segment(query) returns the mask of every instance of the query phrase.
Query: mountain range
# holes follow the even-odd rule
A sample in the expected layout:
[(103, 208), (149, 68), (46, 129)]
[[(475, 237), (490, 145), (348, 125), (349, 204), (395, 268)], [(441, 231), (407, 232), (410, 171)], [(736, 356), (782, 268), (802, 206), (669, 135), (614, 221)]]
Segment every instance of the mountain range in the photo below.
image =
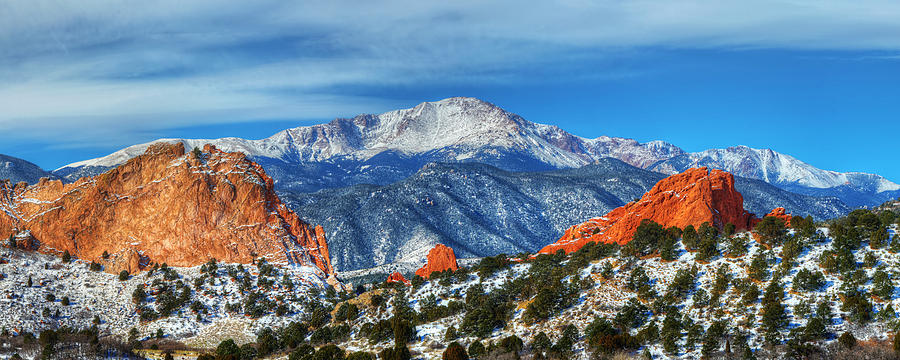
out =
[(850, 206), (873, 206), (900, 195), (900, 185), (874, 174), (842, 173), (819, 169), (790, 156), (767, 149), (754, 149), (742, 146), (688, 153), (676, 146), (662, 141), (638, 142), (632, 139), (601, 136), (591, 140), (573, 135), (555, 126), (534, 123), (487, 102), (472, 98), (458, 97), (420, 104), (413, 108), (392, 111), (377, 115), (367, 114), (348, 119), (337, 119), (325, 124), (288, 129), (261, 140), (234, 138), (210, 139), (162, 139), (129, 147), (103, 157), (70, 164), (56, 170), (54, 174), (72, 181), (82, 176), (102, 172), (142, 153), (150, 144), (158, 142), (182, 142), (189, 148), (212, 144), (226, 151), (243, 152), (262, 165), (277, 180), (279, 189), (306, 192), (362, 184), (386, 185), (404, 179), (430, 162), (479, 162), (510, 171), (537, 171), (580, 167), (608, 157), (615, 158), (633, 166), (667, 174), (679, 173), (690, 168), (704, 166), (728, 171), (737, 176), (764, 181), (789, 191), (816, 196), (836, 196)]
[(724, 149), (713, 149), (696, 153), (682, 154), (653, 164), (647, 169), (668, 174), (677, 174), (690, 168), (707, 167), (725, 170), (735, 175), (764, 181), (790, 191), (815, 196), (836, 196), (852, 207), (877, 205), (884, 201), (900, 196), (900, 186), (878, 175), (855, 172), (841, 173), (833, 171), (821, 170), (788, 155), (778, 153), (770, 149), (755, 149), (744, 146), (737, 146)]
[(236, 138), (210, 139), (163, 139), (126, 148), (104, 157), (70, 164), (54, 172), (73, 181), (83, 175), (102, 172), (142, 152), (150, 144), (158, 142), (182, 142), (188, 147), (200, 147), (208, 143), (224, 150), (244, 152), (266, 167), (268, 173), (278, 179), (279, 188), (306, 192), (365, 183), (385, 185), (406, 178), (430, 162), (480, 162), (511, 171), (534, 171), (581, 167), (603, 157), (617, 158), (636, 166), (645, 167), (664, 159), (683, 154), (682, 150), (668, 143), (657, 141), (643, 144), (631, 139), (603, 137), (587, 139), (572, 135), (555, 126), (533, 123), (486, 102), (471, 98), (452, 98), (434, 102), (427, 102), (410, 109), (398, 110), (376, 115), (360, 115), (350, 119), (337, 119), (325, 124), (287, 129), (265, 139), (251, 140)]

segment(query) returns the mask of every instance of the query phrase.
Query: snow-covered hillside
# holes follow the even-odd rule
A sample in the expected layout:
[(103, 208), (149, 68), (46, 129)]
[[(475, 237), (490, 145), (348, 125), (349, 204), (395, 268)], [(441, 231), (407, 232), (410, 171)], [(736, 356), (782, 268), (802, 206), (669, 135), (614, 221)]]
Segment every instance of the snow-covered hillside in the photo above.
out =
[[(537, 251), (562, 235), (566, 229), (593, 217), (600, 216), (639, 197), (663, 178), (663, 174), (640, 169), (614, 159), (604, 159), (582, 168), (539, 172), (512, 173), (481, 164), (431, 164), (407, 179), (385, 186), (359, 185), (310, 193), (281, 192), (281, 199), (307, 221), (322, 225), (326, 232), (333, 264), (340, 271), (354, 270), (401, 261), (408, 258), (421, 259), (436, 242), (452, 247), (459, 258), (478, 257)], [(835, 198), (805, 196), (787, 192), (765, 182), (737, 177), (736, 187), (744, 197), (744, 208), (761, 216), (778, 207), (785, 207), (795, 215), (809, 215), (821, 220), (838, 217), (852, 210)]]
[[(413, 359), (438, 359), (452, 341), (486, 358), (542, 355), (587, 360), (604, 351), (634, 355), (649, 354), (656, 358), (724, 357), (725, 351), (760, 358), (791, 357), (799, 352), (829, 358), (852, 355), (873, 358), (892, 357), (889, 344), (898, 327), (898, 282), (900, 242), (896, 213), (857, 211), (835, 223), (814, 225), (796, 217), (797, 228), (786, 231), (776, 225), (762, 235), (746, 233), (723, 236), (701, 231), (701, 241), (689, 251), (683, 240), (676, 238), (668, 261), (655, 250), (637, 258), (628, 247), (588, 245), (572, 254), (487, 258), (456, 271), (431, 274), (431, 279), (412, 278), (412, 286), (377, 282), (359, 288), (360, 294), (335, 293), (313, 272), (302, 268), (209, 263), (195, 268), (160, 268), (119, 281), (116, 276), (89, 270), (85, 262), (61, 262), (59, 258), (16, 250), (2, 250), (0, 291), (7, 297), (0, 305), (0, 326), (9, 330), (11, 343), (20, 343), (23, 333), (68, 327), (80, 329), (97, 324), (100, 335), (134, 339), (139, 348), (167, 340), (170, 347), (211, 352), (225, 339), (261, 354), (262, 359), (285, 359), (289, 354), (313, 351), (383, 352), (407, 347)], [(850, 336), (861, 341), (856, 349), (847, 346)]]
[(37, 165), (22, 159), (0, 154), (0, 180), (9, 179), (12, 183), (25, 182), (32, 184), (38, 182), (40, 178), (47, 177), (52, 179), (56, 178), (56, 176), (42, 169)]
[[(512, 335), (522, 339), (519, 355), (540, 352), (568, 351), (573, 359), (590, 359), (597, 350), (592, 331), (598, 320), (625, 327), (630, 337), (639, 344), (633, 347), (620, 343), (622, 350), (637, 355), (649, 352), (655, 358), (701, 358), (705, 353), (717, 358), (727, 348), (739, 355), (748, 351), (759, 358), (778, 358), (797, 350), (790, 346), (812, 344), (804, 350), (829, 358), (844, 350), (837, 338), (846, 332), (876, 348), (890, 342), (897, 325), (896, 309), (899, 305), (896, 273), (900, 268), (895, 252), (900, 246), (883, 245), (874, 249), (866, 243), (852, 252), (852, 268), (836, 271), (837, 266), (821, 260), (837, 256), (846, 248), (826, 236), (828, 228), (820, 228), (812, 237), (800, 236), (770, 248), (750, 239), (751, 233), (738, 234), (719, 243), (712, 259), (701, 259), (698, 252), (687, 252), (681, 243), (677, 243), (675, 261), (665, 261), (653, 256), (641, 259), (619, 254), (591, 261), (562, 279), (563, 285), (577, 289), (571, 303), (545, 320), (535, 320), (529, 312), (533, 302), (543, 295), (519, 297), (522, 287), (543, 287), (530, 281), (546, 280), (546, 267), (564, 267), (574, 264), (574, 257), (552, 260), (531, 259), (521, 263), (514, 262), (484, 276), (478, 264), (457, 274), (440, 276), (397, 294), (421, 315), (466, 302), (468, 311), (473, 311), (472, 292), (476, 289), (486, 297), (511, 297), (513, 303), (504, 325), (495, 328), (486, 335), (473, 335), (471, 313), (453, 313), (416, 326), (417, 338), (409, 347), (418, 358), (439, 358), (445, 343), (454, 340), (468, 347), (475, 343), (499, 345)], [(768, 297), (778, 298), (785, 316), (774, 332), (766, 333), (767, 323), (764, 308)], [(547, 333), (551, 342), (561, 342), (563, 329), (574, 324), (575, 342), (565, 349), (537, 348), (539, 333)], [(392, 317), (393, 308), (376, 311), (364, 311), (356, 324), (375, 323)], [(384, 349), (390, 345), (379, 342), (373, 345), (353, 336), (341, 346), (356, 350)], [(860, 292), (866, 300), (857, 308), (846, 295)], [(762, 272), (754, 272), (758, 261), (762, 261)], [(724, 332), (713, 332), (714, 326), (724, 326)], [(889, 232), (897, 242), (895, 225)], [(676, 328), (668, 327), (674, 315)], [(448, 338), (450, 331), (459, 337)], [(503, 346), (494, 349), (503, 354)], [(666, 338), (675, 339), (667, 345)]]
[[(88, 329), (96, 324), (101, 337), (111, 336), (125, 340), (132, 328), (137, 329), (137, 339), (153, 339), (160, 330), (165, 339), (176, 339), (193, 347), (207, 348), (216, 346), (223, 336), (233, 337), (245, 342), (254, 339), (256, 332), (265, 327), (280, 327), (307, 316), (309, 311), (303, 301), (323, 296), (330, 287), (317, 268), (301, 266), (274, 266), (261, 262), (254, 265), (226, 264), (207, 265), (188, 268), (165, 267), (132, 275), (123, 281), (117, 276), (93, 269), (83, 261), (61, 262), (60, 258), (28, 251), (0, 248), (0, 329), (5, 329), (13, 336), (29, 333), (36, 335), (44, 330), (55, 330), (66, 327), (77, 330)], [(7, 355), (0, 348), (0, 358)], [(142, 296), (136, 296), (138, 287)]]

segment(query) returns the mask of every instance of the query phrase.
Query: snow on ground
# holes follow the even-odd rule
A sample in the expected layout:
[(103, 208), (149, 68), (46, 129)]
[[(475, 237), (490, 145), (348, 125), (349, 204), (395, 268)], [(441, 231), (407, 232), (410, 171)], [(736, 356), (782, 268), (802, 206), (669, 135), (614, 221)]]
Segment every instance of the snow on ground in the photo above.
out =
[[(89, 270), (87, 264), (79, 260), (65, 265), (56, 257), (18, 250), (0, 249), (0, 328), (16, 333), (31, 332), (62, 327), (87, 328), (93, 324), (94, 316), (99, 316), (101, 334), (125, 336), (132, 327), (139, 329), (141, 339), (149, 338), (160, 328), (167, 338), (182, 341), (189, 346), (210, 349), (229, 337), (241, 344), (255, 341), (256, 332), (265, 327), (279, 328), (304, 318), (304, 301), (310, 298), (324, 299), (325, 282), (310, 268), (253, 265), (217, 264), (214, 271), (204, 266), (142, 272), (123, 282), (114, 275)], [(662, 261), (659, 257), (636, 260), (615, 256), (592, 262), (569, 278), (592, 278), (593, 285), (580, 293), (574, 305), (537, 324), (529, 324), (522, 318), (528, 301), (519, 302), (509, 323), (481, 341), (486, 344), (515, 333), (527, 344), (542, 330), (555, 340), (565, 325), (572, 324), (582, 333), (595, 318), (613, 319), (624, 304), (638, 295), (624, 286), (632, 270), (641, 267), (651, 279), (656, 294), (663, 295), (679, 269), (698, 267), (697, 288), (710, 292), (717, 270), (724, 265), (735, 279), (747, 279), (750, 262), (762, 250), (780, 259), (782, 248), (766, 249), (754, 241), (749, 241), (746, 255), (734, 258), (718, 256), (707, 262), (695, 261), (696, 254), (680, 249), (676, 261)], [(805, 300), (815, 304), (828, 300), (835, 318), (826, 328), (832, 335), (850, 331), (860, 340), (885, 340), (894, 329), (880, 319), (861, 326), (847, 321), (848, 313), (842, 311), (839, 296), (843, 279), (838, 274), (825, 274), (826, 286), (817, 292), (792, 292), (794, 278), (800, 269), (823, 271), (818, 261), (822, 253), (833, 248), (833, 241), (820, 234), (796, 259), (796, 265), (781, 280), (786, 291), (784, 301), (791, 319), (783, 335), (793, 328), (805, 325), (806, 320), (794, 314), (795, 306)], [(694, 307), (693, 291), (677, 304), (682, 314), (706, 329), (714, 320), (727, 319), (731, 331), (748, 334), (750, 347), (761, 348), (763, 339), (760, 333), (760, 301), (745, 306), (740, 304), (741, 295), (732, 284), (721, 298), (719, 308)], [(418, 311), (425, 300), (434, 298), (439, 306), (454, 301), (463, 302), (470, 287), (480, 283), (487, 294), (514, 280), (528, 275), (531, 263), (514, 263), (483, 280), (474, 270), (463, 280), (447, 282), (431, 281), (405, 291), (410, 307)], [(174, 288), (179, 282), (190, 287), (190, 299), (167, 317), (143, 323), (131, 293), (142, 284), (148, 294), (139, 305), (159, 310), (158, 288), (163, 284)], [(410, 350), (420, 358), (439, 358), (446, 343), (444, 335), (450, 326), (460, 329), (464, 313), (416, 326), (417, 341), (410, 344)], [(360, 305), (360, 318), (352, 321), (350, 339), (338, 345), (350, 351), (362, 350), (376, 353), (392, 344), (390, 340), (373, 345), (359, 333), (362, 324), (391, 318), (394, 305), (390, 302), (380, 309)], [(866, 242), (853, 256), (870, 279), (878, 267), (890, 273), (896, 286), (900, 258), (886, 249), (870, 250)], [(246, 300), (251, 293), (257, 293), (273, 304), (257, 318), (250, 318)], [(683, 336), (678, 345), (682, 349), (677, 358), (698, 358), (700, 346), (689, 347)], [(896, 295), (887, 301), (871, 297), (876, 314), (891, 303), (896, 310), (900, 305)], [(589, 358), (585, 343), (581, 341), (574, 346), (575, 358)], [(867, 252), (878, 258), (876, 266), (867, 268), (862, 265)], [(608, 263), (614, 274), (606, 280), (599, 273)], [(655, 355), (667, 357), (658, 343), (648, 349)], [(272, 309), (280, 304), (286, 307), (286, 313), (279, 317)], [(478, 339), (463, 335), (458, 341), (467, 345)], [(190, 305), (195, 302), (203, 309), (198, 317)], [(391, 290), (379, 290), (387, 300), (391, 300)], [(869, 281), (862, 286), (872, 294), (873, 283)], [(244, 307), (239, 312), (228, 306), (239, 303)], [(768, 281), (755, 283), (764, 292)], [(663, 317), (651, 316), (659, 327)], [(67, 307), (61, 303), (66, 296), (71, 301)], [(897, 235), (896, 227), (889, 230), (892, 237)], [(768, 268), (773, 272), (778, 265), (777, 261)], [(836, 337), (832, 336), (822, 342), (834, 342)], [(349, 301), (365, 301), (365, 296)], [(293, 286), (284, 281), (286, 274)], [(27, 286), (29, 276), (33, 286)]]
[[(198, 266), (189, 268), (171, 268), (177, 275), (173, 280), (165, 280), (163, 271), (143, 272), (130, 277), (127, 281), (119, 281), (118, 276), (99, 271), (90, 271), (87, 263), (77, 260), (64, 265), (58, 257), (4, 248), (0, 251), (0, 329), (7, 329), (13, 334), (28, 332), (36, 334), (45, 329), (55, 329), (65, 326), (80, 329), (92, 327), (96, 315), (100, 320), (99, 329), (101, 334), (125, 337), (132, 327), (140, 331), (140, 338), (149, 338), (161, 328), (167, 338), (183, 341), (189, 345), (204, 348), (214, 348), (223, 339), (232, 338), (240, 344), (255, 341), (255, 334), (264, 327), (282, 327), (303, 317), (301, 301), (311, 297), (311, 293), (322, 294), (328, 285), (312, 268), (291, 266), (276, 266), (268, 279), (275, 280), (269, 289), (258, 287), (259, 267), (244, 264), (247, 271), (234, 279), (228, 274), (227, 267), (237, 267), (237, 264), (218, 264), (217, 276), (213, 279)], [(172, 286), (179, 281), (191, 287), (190, 299), (175, 310), (171, 316), (152, 321), (142, 321), (132, 295), (138, 285), (143, 285), (148, 295), (141, 305), (156, 309), (159, 305), (152, 291), (154, 282)], [(259, 292), (275, 306), (285, 304), (288, 310), (284, 316), (276, 316), (272, 308), (256, 320), (241, 312), (231, 312), (226, 309), (227, 304), (243, 304), (249, 292)], [(205, 309), (199, 319), (189, 306), (195, 301), (201, 303)], [(250, 288), (241, 291), (240, 282), (244, 275), (249, 276)], [(288, 289), (283, 282), (285, 274), (291, 280), (294, 288)], [(202, 277), (206, 280), (199, 288), (195, 286), (195, 280)], [(62, 305), (65, 297), (69, 298), (69, 305)], [(33, 286), (27, 287), (29, 276)], [(49, 300), (49, 293), (56, 299)]]
[[(59, 258), (35, 253), (3, 248), (1, 255), (4, 263), (0, 264), (0, 271), (3, 275), (0, 285), (0, 328), (8, 330), (14, 334), (25, 332), (37, 333), (41, 330), (58, 328), (64, 326), (83, 329), (91, 326), (95, 316), (99, 316), (101, 321), (100, 328), (111, 333), (124, 333), (138, 322), (138, 317), (130, 300), (131, 292), (137, 281), (119, 282), (116, 276), (100, 272), (90, 271), (85, 263), (81, 262), (66, 265), (62, 265)], [(62, 305), (63, 297), (69, 297), (71, 303), (67, 306)], [(51, 317), (44, 316), (43, 309), (49, 309)], [(54, 295), (55, 301), (48, 301), (47, 295)], [(32, 281), (32, 287), (27, 286), (29, 277)], [(59, 310), (60, 317), (52, 316)]]
[[(580, 272), (580, 276), (590, 276), (594, 281), (593, 288), (582, 292), (576, 304), (545, 321), (537, 324), (526, 323), (523, 319), (525, 304), (519, 304), (512, 319), (504, 329), (497, 329), (488, 339), (481, 339), (484, 344), (515, 334), (528, 344), (537, 333), (544, 331), (554, 340), (565, 325), (572, 324), (583, 334), (588, 325), (597, 317), (612, 320), (628, 300), (637, 297), (636, 293), (624, 287), (632, 268), (641, 267), (654, 282), (654, 289), (658, 295), (663, 295), (678, 270), (696, 265), (698, 269), (697, 286), (685, 300), (677, 304), (681, 313), (706, 329), (716, 320), (727, 319), (732, 331), (748, 335), (748, 343), (753, 348), (761, 348), (765, 342), (760, 332), (761, 304), (759, 300), (748, 306), (740, 305), (741, 295), (732, 283), (722, 297), (717, 308), (694, 307), (692, 294), (702, 288), (709, 294), (719, 266), (727, 266), (734, 280), (747, 279), (750, 262), (758, 252), (767, 251), (777, 263), (769, 265), (770, 274), (778, 266), (782, 250), (780, 246), (767, 250), (755, 241), (749, 241), (746, 255), (735, 258), (719, 256), (708, 262), (695, 261), (695, 254), (681, 249), (679, 259), (669, 262), (656, 258), (640, 260), (629, 270), (623, 257), (612, 257), (593, 262)], [(781, 279), (785, 292), (784, 304), (791, 319), (790, 324), (781, 333), (786, 337), (790, 329), (805, 325), (806, 321), (793, 313), (795, 306), (805, 300), (811, 302), (813, 312), (818, 301), (829, 301), (834, 318), (826, 330), (834, 336), (850, 330), (859, 340), (886, 340), (893, 331), (889, 324), (876, 320), (862, 326), (847, 321), (848, 313), (841, 310), (840, 294), (842, 279), (838, 274), (825, 274), (825, 289), (813, 292), (792, 292), (794, 275), (802, 268), (825, 272), (818, 262), (822, 253), (833, 248), (832, 241), (823, 235), (828, 230), (822, 228), (819, 239), (814, 241), (797, 257), (795, 267)], [(437, 297), (438, 305), (445, 305), (449, 300), (464, 301), (466, 289), (480, 282), (487, 293), (526, 273), (531, 265), (527, 263), (513, 265), (487, 279), (481, 279), (471, 272), (466, 281), (443, 286), (434, 281), (428, 281), (413, 291), (408, 298), (411, 307), (418, 310), (421, 301), (431, 296)], [(409, 349), (425, 358), (439, 357), (444, 348), (433, 345), (446, 343), (443, 338), (449, 326), (460, 328), (464, 314), (459, 314), (416, 327), (418, 340)], [(862, 247), (853, 253), (857, 262), (870, 279), (878, 267), (887, 270), (896, 286), (900, 267), (900, 258), (886, 249), (870, 250), (865, 241)], [(685, 352), (686, 340), (683, 336), (678, 345), (683, 350), (675, 357), (686, 358), (700, 358), (700, 343)], [(890, 303), (895, 309), (900, 308), (895, 288), (895, 297), (887, 302), (873, 297), (875, 316)], [(867, 251), (879, 258), (876, 266), (867, 269), (861, 265)], [(391, 311), (385, 311), (376, 315), (365, 313), (359, 322), (390, 318)], [(349, 348), (372, 351), (372, 345), (354, 339), (345, 345)], [(576, 344), (575, 357), (581, 359), (590, 358), (583, 341)], [(672, 357), (657, 343), (649, 347), (651, 354), (665, 358)], [(614, 276), (607, 280), (598, 275), (606, 262), (613, 266)], [(770, 281), (756, 282), (762, 296)], [(652, 316), (647, 322), (654, 321), (660, 327), (664, 316)], [(472, 337), (462, 337), (458, 341), (467, 345), (476, 340)], [(871, 280), (862, 287), (871, 294), (873, 286)], [(830, 343), (837, 340), (832, 336), (820, 343)], [(890, 231), (892, 238), (897, 232), (895, 227)], [(748, 325), (748, 315), (754, 319)], [(390, 344), (378, 344), (379, 349)], [(632, 335), (637, 335), (637, 330), (632, 330)], [(643, 302), (649, 308), (651, 302)]]

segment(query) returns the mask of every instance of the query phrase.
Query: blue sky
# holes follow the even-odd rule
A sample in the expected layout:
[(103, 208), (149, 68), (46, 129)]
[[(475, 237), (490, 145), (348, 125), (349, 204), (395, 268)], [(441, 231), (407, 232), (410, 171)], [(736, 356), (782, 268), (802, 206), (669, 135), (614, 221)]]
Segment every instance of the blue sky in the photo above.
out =
[(163, 137), (265, 137), (284, 128), (328, 121), (332, 118), (385, 111), (452, 96), (476, 96), (537, 122), (554, 124), (584, 138), (604, 135), (670, 142), (690, 151), (738, 145), (773, 149), (829, 170), (874, 172), (900, 182), (900, 120), (900, 3), (893, 1), (596, 1), (578, 0), (537, 3), (462, 1), (445, 4), (405, 1), (370, 2), (188, 1), (127, 2), (87, 0), (76, 2), (34, 0), (0, 2), (0, 153), (21, 157), (51, 169), (72, 162), (106, 154), (124, 146)]

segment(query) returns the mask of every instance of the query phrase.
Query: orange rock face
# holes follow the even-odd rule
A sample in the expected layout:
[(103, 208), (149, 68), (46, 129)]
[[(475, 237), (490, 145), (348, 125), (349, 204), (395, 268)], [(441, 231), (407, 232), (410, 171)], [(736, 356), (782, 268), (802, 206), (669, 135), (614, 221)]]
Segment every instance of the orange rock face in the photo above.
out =
[[(99, 176), (81, 179), (71, 184), (44, 180), (31, 186), (0, 183), (0, 236), (27, 231), (34, 237), (38, 251), (49, 253), (68, 251), (81, 259), (98, 261), (116, 269), (136, 270), (152, 262), (181, 266), (195, 266), (214, 258), (222, 262), (249, 263), (255, 257), (264, 257), (272, 263), (313, 265), (329, 275), (333, 273), (323, 229), (304, 223), (280, 201), (273, 190), (273, 181), (260, 166), (239, 153), (226, 153), (207, 145), (199, 157), (186, 152), (182, 144), (160, 144), (149, 147), (144, 154)], [(101, 260), (104, 250), (111, 254), (110, 259)]]
[(406, 285), (411, 285), (411, 282), (406, 279), (402, 274), (398, 272), (395, 272), (390, 275), (389, 276), (386, 280), (387, 283), (397, 282), (402, 283)]
[(100, 263), (103, 265), (105, 271), (116, 275), (122, 271), (126, 271), (130, 274), (132, 274), (140, 271), (142, 267), (147, 264), (142, 262), (142, 258), (139, 252), (133, 248), (127, 248), (115, 254), (111, 254), (109, 258), (105, 259), (101, 259)]
[(558, 241), (541, 249), (539, 253), (554, 253), (560, 249), (568, 253), (576, 251), (589, 242), (613, 243), (624, 244), (631, 240), (640, 222), (645, 219), (650, 219), (666, 227), (675, 226), (683, 228), (689, 225), (698, 226), (704, 222), (708, 222), (721, 229), (726, 223), (733, 223), (739, 231), (751, 228), (753, 215), (743, 209), (743, 197), (734, 187), (734, 179), (731, 174), (720, 170), (710, 170), (704, 167), (691, 169), (679, 174), (673, 175), (660, 181), (638, 201), (627, 204), (612, 211), (606, 215), (569, 228)]
[(424, 278), (428, 278), (433, 272), (439, 272), (447, 270), (457, 271), (458, 265), (453, 249), (442, 244), (438, 244), (428, 252), (426, 264), (415, 272), (415, 274)]
[(781, 207), (780, 207), (773, 209), (771, 212), (766, 215), (766, 217), (770, 217), (768, 216), (779, 218), (783, 220), (785, 224), (785, 226), (790, 227), (790, 223), (792, 216), (792, 215), (787, 213), (785, 208)]

